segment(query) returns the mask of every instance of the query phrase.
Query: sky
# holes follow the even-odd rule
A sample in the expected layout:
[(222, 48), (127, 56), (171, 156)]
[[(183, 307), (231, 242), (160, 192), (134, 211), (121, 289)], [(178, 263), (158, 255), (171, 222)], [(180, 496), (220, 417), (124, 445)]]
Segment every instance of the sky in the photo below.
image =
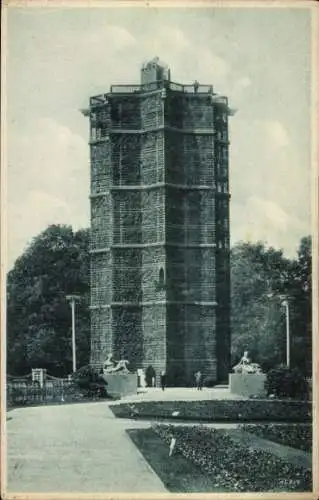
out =
[(230, 177), (231, 203), (230, 226), (232, 244), (242, 240), (254, 242), (261, 240), (274, 247), (283, 249), (287, 257), (294, 257), (301, 237), (311, 233), (310, 180), (310, 83), (311, 79), (310, 28), (310, 11), (298, 8), (155, 8), (151, 7), (111, 8), (8, 8), (7, 74), (7, 265), (10, 269), (32, 239), (50, 224), (70, 224), (75, 229), (89, 226), (89, 132), (88, 121), (79, 110), (88, 107), (89, 96), (107, 92), (112, 83), (139, 83), (141, 65), (156, 55), (171, 67), (171, 80), (178, 82), (212, 84), (217, 92), (229, 97), (230, 105), (237, 112), (230, 120)]

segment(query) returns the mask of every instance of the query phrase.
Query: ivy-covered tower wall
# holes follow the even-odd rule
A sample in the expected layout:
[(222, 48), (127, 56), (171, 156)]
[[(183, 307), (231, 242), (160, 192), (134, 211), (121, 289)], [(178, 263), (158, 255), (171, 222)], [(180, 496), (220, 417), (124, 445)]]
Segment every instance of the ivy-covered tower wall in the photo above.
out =
[(214, 154), (214, 110), (210, 95), (194, 92), (168, 92), (166, 104), (166, 170), (167, 186), (166, 236), (168, 256), (167, 260), (168, 298), (169, 303), (167, 319), (168, 364), (174, 380), (180, 380), (181, 384), (189, 384), (193, 382), (195, 372), (199, 370), (206, 376), (217, 379), (216, 333), (216, 243), (215, 220), (215, 186), (216, 180)]
[(147, 372), (151, 369), (151, 373), (159, 380), (160, 372), (166, 370), (166, 292), (165, 285), (166, 263), (165, 236), (165, 181), (164, 132), (163, 128), (164, 120), (164, 103), (161, 89), (154, 89), (140, 97), (142, 126), (141, 143), (142, 197), (142, 224), (143, 228), (142, 273), (143, 313), (142, 312), (143, 344), (144, 348), (142, 366)]
[(109, 352), (113, 354), (115, 359), (128, 359), (133, 370), (139, 366), (143, 358), (142, 308), (142, 276), (141, 272), (142, 258), (142, 251), (140, 247), (142, 242), (142, 194), (139, 188), (142, 174), (140, 163), (140, 148), (141, 138), (138, 132), (141, 126), (139, 108), (139, 102), (132, 96), (109, 95), (108, 99), (111, 119), (109, 134), (112, 151), (111, 155), (112, 175), (111, 198), (112, 235), (111, 242), (111, 301), (110, 305), (111, 315), (111, 348)]
[(215, 380), (225, 380), (228, 376), (230, 357), (230, 337), (229, 314), (230, 303), (229, 250), (228, 134), (228, 100), (213, 93), (212, 87), (198, 85), (186, 86), (170, 82), (170, 72), (153, 61), (142, 69), (141, 85), (113, 86), (108, 94), (91, 98), (89, 111), (91, 132), (91, 363), (101, 366), (109, 353), (130, 360), (130, 369), (142, 368), (153, 373), (158, 381), (161, 370), (167, 371), (169, 382), (175, 385), (193, 384), (194, 372), (198, 370)]

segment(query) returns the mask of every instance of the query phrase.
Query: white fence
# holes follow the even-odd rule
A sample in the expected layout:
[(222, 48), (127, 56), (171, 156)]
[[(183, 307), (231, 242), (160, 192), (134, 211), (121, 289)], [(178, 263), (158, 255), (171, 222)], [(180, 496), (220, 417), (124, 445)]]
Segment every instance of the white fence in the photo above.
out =
[(73, 386), (72, 381), (68, 378), (59, 378), (48, 375), (44, 379), (42, 387), (40, 383), (32, 380), (32, 374), (21, 377), (13, 377), (7, 374), (6, 393), (8, 405), (18, 405), (53, 402), (63, 401), (65, 397), (69, 396), (71, 387)]

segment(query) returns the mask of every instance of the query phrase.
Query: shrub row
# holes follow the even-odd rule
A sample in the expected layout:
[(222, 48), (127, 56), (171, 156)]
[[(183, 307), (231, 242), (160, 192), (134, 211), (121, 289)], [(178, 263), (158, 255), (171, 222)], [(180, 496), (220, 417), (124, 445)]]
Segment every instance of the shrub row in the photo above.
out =
[(116, 417), (123, 418), (165, 418), (196, 421), (224, 421), (233, 422), (240, 421), (244, 422), (253, 421), (274, 421), (303, 422), (311, 420), (311, 404), (305, 401), (279, 400), (210, 400), (188, 401), (166, 401), (140, 402), (132, 404), (124, 403), (116, 405), (112, 405), (111, 408)]
[(280, 365), (268, 371), (265, 386), (267, 394), (272, 394), (277, 397), (287, 397), (303, 399), (309, 399), (309, 384), (303, 373), (297, 368), (291, 368), (284, 365)]
[(197, 427), (192, 427), (164, 425), (155, 425), (153, 429), (168, 445), (173, 437), (176, 439), (175, 451), (179, 451), (184, 457), (192, 462), (204, 472), (213, 476), (216, 487), (227, 487), (237, 492), (311, 491), (312, 474), (310, 469), (292, 466), (288, 463), (263, 450), (244, 447), (233, 441), (226, 430)]
[(312, 449), (312, 428), (311, 424), (303, 424), (247, 424), (240, 426), (243, 430), (254, 434), (258, 436), (281, 444), (299, 449), (311, 453)]

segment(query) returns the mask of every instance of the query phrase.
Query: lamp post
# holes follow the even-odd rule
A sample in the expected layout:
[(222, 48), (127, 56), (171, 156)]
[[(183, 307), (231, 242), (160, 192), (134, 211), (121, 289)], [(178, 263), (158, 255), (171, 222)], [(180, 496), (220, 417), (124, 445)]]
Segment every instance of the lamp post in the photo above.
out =
[(289, 301), (287, 296), (280, 296), (281, 303), (284, 308), (285, 308), (286, 324), (286, 363), (287, 367), (290, 367), (290, 348), (291, 344), (290, 339), (290, 318)]
[(68, 302), (69, 302), (71, 306), (72, 320), (72, 354), (73, 368), (73, 372), (76, 372), (76, 348), (75, 327), (75, 305), (76, 301), (80, 300), (80, 296), (76, 295), (67, 295), (66, 298)]
[[(290, 337), (290, 317), (289, 300), (287, 295), (278, 295), (279, 301), (280, 299), (281, 305), (285, 308), (286, 328), (286, 363), (287, 367), (290, 367), (290, 348), (291, 344)], [(266, 295), (269, 299), (277, 295), (274, 293), (270, 293)]]

